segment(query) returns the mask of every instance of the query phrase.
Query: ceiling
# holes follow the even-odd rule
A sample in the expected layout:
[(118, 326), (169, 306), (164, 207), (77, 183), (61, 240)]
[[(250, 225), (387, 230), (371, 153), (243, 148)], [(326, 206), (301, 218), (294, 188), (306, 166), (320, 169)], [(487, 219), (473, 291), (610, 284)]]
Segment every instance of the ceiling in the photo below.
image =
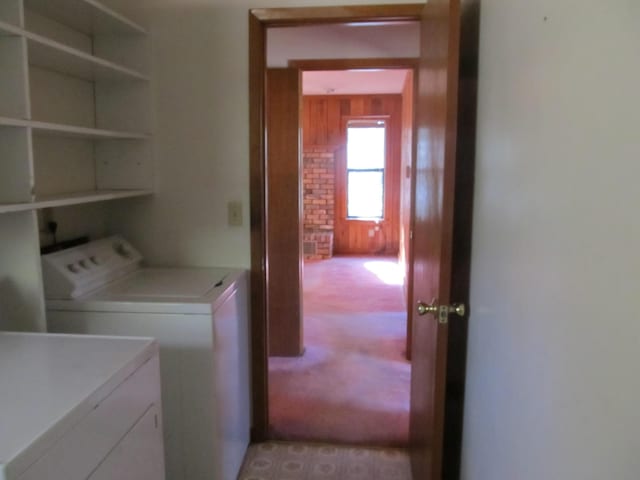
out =
[(402, 93), (409, 70), (391, 69), (384, 70), (380, 69), (373, 69), (369, 70), (317, 71), (303, 71), (303, 95), (342, 95), (365, 94), (398, 94)]

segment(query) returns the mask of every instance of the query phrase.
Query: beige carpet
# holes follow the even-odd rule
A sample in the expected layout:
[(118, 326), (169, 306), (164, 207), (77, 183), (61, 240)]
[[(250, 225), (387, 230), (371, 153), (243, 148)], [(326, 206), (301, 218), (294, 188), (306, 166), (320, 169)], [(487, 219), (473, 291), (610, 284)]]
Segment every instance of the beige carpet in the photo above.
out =
[(250, 446), (238, 480), (411, 480), (409, 456), (405, 450), (385, 448), (367, 448), (305, 443), (269, 442)]
[(271, 439), (285, 441), (320, 442), (402, 448), (408, 444), (409, 423), (410, 363), (405, 359), (406, 316), (400, 273), (396, 260), (388, 257), (335, 257), (330, 260), (305, 263), (304, 273), (304, 307), (305, 355), (294, 358), (271, 357), (269, 363), (269, 399)]

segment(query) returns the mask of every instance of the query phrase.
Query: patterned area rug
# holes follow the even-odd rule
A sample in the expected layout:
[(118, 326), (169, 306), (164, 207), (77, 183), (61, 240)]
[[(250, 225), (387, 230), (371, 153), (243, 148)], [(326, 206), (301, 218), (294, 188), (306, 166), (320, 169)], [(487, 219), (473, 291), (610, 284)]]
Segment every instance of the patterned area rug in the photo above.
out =
[(385, 448), (368, 448), (319, 444), (274, 442), (253, 445), (249, 448), (238, 480), (411, 480), (409, 455), (405, 450)]

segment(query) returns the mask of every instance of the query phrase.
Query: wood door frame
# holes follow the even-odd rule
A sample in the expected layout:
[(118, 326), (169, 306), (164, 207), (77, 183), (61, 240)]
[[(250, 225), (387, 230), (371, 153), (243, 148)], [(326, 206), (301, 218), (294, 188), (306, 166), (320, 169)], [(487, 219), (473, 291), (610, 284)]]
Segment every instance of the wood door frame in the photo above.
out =
[(404, 57), (406, 58), (372, 58), (360, 59), (356, 58), (352, 59), (298, 59), (289, 61), (288, 66), (292, 68), (297, 68), (304, 71), (347, 70), (358, 69), (412, 70), (416, 73), (419, 62), (419, 58)]
[(267, 439), (268, 435), (268, 341), (266, 300), (268, 259), (266, 253), (266, 217), (265, 114), (266, 32), (267, 27), (351, 22), (419, 20), (424, 4), (400, 4), (392, 5), (337, 7), (306, 7), (296, 8), (254, 9), (249, 11), (249, 62), (250, 128), (250, 208), (251, 224), (251, 306), (252, 378), (253, 420), (252, 439), (257, 440)]
[[(250, 189), (251, 294), (252, 396), (252, 441), (260, 441), (268, 439), (268, 337), (266, 311), (266, 300), (268, 259), (266, 255), (265, 154), (265, 111), (266, 31), (267, 27), (317, 24), (380, 21), (396, 21), (419, 20), (425, 3), (391, 5), (254, 9), (249, 11)], [(452, 293), (459, 300), (468, 301), (473, 185), (476, 83), (477, 79), (477, 47), (479, 12), (479, 0), (463, 0), (462, 12), (463, 30), (461, 41), (461, 76), (466, 75), (468, 81), (460, 86), (462, 90), (467, 89), (464, 101), (459, 103), (459, 111), (469, 119), (463, 131), (467, 136), (458, 134), (458, 143), (463, 145), (458, 154), (462, 167), (457, 169), (456, 180), (460, 179), (462, 188), (456, 189), (454, 209), (454, 237), (453, 252), (455, 261), (452, 270)], [(467, 324), (466, 319), (456, 326), (457, 334), (449, 334), (448, 367), (455, 366), (455, 375), (450, 378), (448, 369), (444, 427), (443, 478), (457, 478), (459, 474), (463, 411)], [(449, 396), (453, 396), (453, 405), (450, 409)]]

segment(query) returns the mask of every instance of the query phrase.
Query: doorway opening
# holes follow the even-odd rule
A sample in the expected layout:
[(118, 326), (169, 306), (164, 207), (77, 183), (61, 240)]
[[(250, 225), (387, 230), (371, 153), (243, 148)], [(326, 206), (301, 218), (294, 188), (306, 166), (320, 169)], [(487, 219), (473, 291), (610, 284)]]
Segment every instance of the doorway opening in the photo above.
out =
[[(459, 0), (444, 0), (429, 3), (364, 6), (255, 9), (249, 13), (250, 101), (251, 275), (253, 413), (253, 441), (268, 439), (268, 358), (271, 347), (268, 338), (272, 288), (281, 277), (273, 275), (273, 267), (284, 266), (291, 252), (281, 248), (274, 256), (269, 228), (288, 227), (284, 215), (271, 215), (267, 208), (270, 192), (267, 166), (277, 162), (277, 157), (270, 154), (271, 147), (289, 145), (292, 138), (267, 138), (269, 107), (264, 103), (269, 83), (266, 62), (266, 32), (270, 27), (333, 24), (375, 24), (420, 21), (420, 65), (416, 93), (416, 143), (412, 240), (410, 304), (417, 300), (435, 301), (426, 312), (446, 311), (452, 298), (460, 302), (468, 297), (470, 219), (473, 179), (473, 140), (475, 136), (475, 86), (477, 82), (477, 49), (478, 1), (471, 1), (462, 6)], [(410, 432), (412, 470), (415, 478), (456, 478), (459, 469), (467, 319), (449, 323), (443, 315), (437, 322), (430, 312), (413, 326)], [(280, 101), (277, 105), (281, 113), (297, 116), (297, 102)], [(278, 204), (296, 214), (289, 206), (299, 204), (297, 197)], [(280, 76), (281, 80), (293, 85), (299, 80)], [(296, 275), (296, 269), (291, 266), (283, 274)], [(470, 26), (460, 36), (460, 23)], [(300, 223), (295, 218), (288, 226)]]
[(302, 198), (302, 299), (303, 349), (299, 356), (269, 356), (269, 437), (282, 440), (329, 441), (340, 443), (407, 447), (409, 441), (410, 362), (407, 358), (407, 302), (406, 287), (411, 188), (414, 70), (406, 67), (412, 62), (404, 59), (391, 69), (392, 60), (385, 60), (386, 68), (337, 70), (316, 70), (327, 67), (327, 61), (320, 61), (299, 65), (302, 72), (301, 127), (302, 134), (301, 165), (298, 185)]

